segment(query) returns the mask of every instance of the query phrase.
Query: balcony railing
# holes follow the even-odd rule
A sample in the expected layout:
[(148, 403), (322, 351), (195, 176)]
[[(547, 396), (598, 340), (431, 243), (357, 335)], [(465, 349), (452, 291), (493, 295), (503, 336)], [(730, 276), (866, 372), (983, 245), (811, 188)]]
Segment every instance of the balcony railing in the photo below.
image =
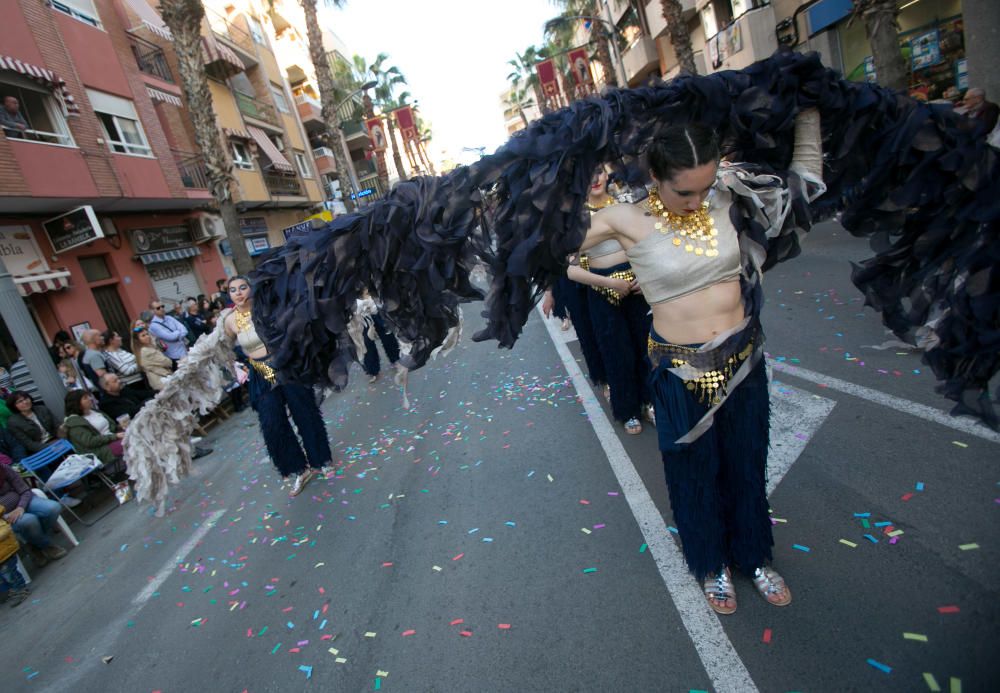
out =
[(222, 37), (231, 41), (252, 55), (256, 54), (253, 38), (250, 33), (223, 15), (213, 10), (206, 8), (205, 14), (214, 33)]
[(193, 153), (173, 150), (173, 154), (180, 173), (182, 182), (185, 188), (194, 189), (209, 189), (210, 187), (204, 160), (201, 155)]
[(174, 79), (164, 52), (156, 45), (135, 36), (128, 35), (130, 45), (140, 71), (168, 82), (173, 83)]
[(302, 195), (302, 190), (299, 181), (294, 175), (285, 175), (270, 173), (263, 173), (265, 184), (270, 192), (277, 195)]
[(265, 103), (239, 91), (234, 91), (238, 107), (241, 113), (245, 116), (276, 125), (280, 122), (277, 115), (276, 110), (272, 105)]

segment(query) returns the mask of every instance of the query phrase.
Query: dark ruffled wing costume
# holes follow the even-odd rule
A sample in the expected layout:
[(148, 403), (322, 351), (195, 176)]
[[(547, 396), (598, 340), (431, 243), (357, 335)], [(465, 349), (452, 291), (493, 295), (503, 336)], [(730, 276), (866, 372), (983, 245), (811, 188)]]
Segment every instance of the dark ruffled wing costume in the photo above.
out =
[[(851, 233), (870, 237), (875, 256), (855, 267), (852, 280), (897, 336), (921, 344), (946, 396), (957, 402), (955, 413), (973, 413), (995, 428), (997, 422), (985, 389), (1000, 364), (1000, 166), (997, 155), (971, 123), (946, 107), (923, 104), (874, 85), (845, 81), (813, 55), (782, 53), (742, 70), (682, 77), (654, 87), (608, 91), (602, 96), (585, 99), (536, 121), (492, 155), (443, 176), (405, 181), (361, 213), (341, 217), (317, 232), (296, 238), (267, 257), (255, 274), (255, 323), (273, 355), (273, 366), (287, 379), (344, 386), (353, 352), (346, 328), (355, 302), (365, 288), (382, 301), (393, 332), (410, 347), (403, 365), (418, 368), (460, 323), (459, 303), (481, 298), (468, 276), (478, 263), (484, 263), (492, 276), (486, 304), (487, 327), (474, 337), (477, 341), (494, 339), (503, 347), (513, 346), (542, 288), (565, 272), (565, 257), (578, 249), (589, 221), (584, 206), (592, 170), (600, 162), (611, 162), (631, 183), (643, 183), (642, 146), (665, 125), (693, 121), (705, 122), (720, 133), (726, 157), (779, 175), (794, 187), (800, 182), (790, 170), (796, 114), (814, 106), (821, 114), (826, 194), (807, 205), (803, 196), (792, 195), (794, 219), (805, 230), (811, 221), (842, 212), (841, 221)], [(768, 263), (798, 255), (798, 239), (794, 234), (770, 241)]]

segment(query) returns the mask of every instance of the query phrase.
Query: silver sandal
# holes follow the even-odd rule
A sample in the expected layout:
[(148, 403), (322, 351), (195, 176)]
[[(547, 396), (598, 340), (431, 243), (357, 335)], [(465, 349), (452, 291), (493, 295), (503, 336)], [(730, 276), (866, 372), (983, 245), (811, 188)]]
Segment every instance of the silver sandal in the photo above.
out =
[[(783, 579), (774, 569), (768, 566), (764, 566), (755, 570), (752, 577), (755, 586), (763, 598), (770, 604), (776, 606), (786, 606), (792, 602), (792, 595), (790, 590), (785, 583)], [(771, 599), (772, 595), (784, 595), (775, 600)]]
[[(721, 615), (728, 615), (736, 612), (736, 595), (729, 568), (724, 568), (721, 572), (706, 577), (703, 583), (703, 588), (708, 604), (715, 612)], [(731, 600), (734, 604), (731, 608), (719, 603)]]

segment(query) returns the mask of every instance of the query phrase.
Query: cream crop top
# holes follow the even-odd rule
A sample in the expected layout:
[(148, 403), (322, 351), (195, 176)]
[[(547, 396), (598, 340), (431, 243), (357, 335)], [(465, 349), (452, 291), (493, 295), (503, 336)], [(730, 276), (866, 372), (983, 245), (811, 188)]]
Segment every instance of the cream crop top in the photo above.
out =
[(255, 326), (249, 313), (243, 313), (237, 310), (234, 317), (237, 329), (237, 340), (240, 346), (248, 356), (255, 351), (265, 346), (257, 333)]
[(718, 232), (718, 255), (714, 257), (698, 256), (674, 245), (673, 241), (675, 233), (654, 231), (649, 235), (625, 251), (647, 303), (654, 304), (682, 297), (713, 285), (737, 279), (741, 272), (741, 254), (738, 235), (729, 217), (731, 192), (715, 188), (709, 211)]

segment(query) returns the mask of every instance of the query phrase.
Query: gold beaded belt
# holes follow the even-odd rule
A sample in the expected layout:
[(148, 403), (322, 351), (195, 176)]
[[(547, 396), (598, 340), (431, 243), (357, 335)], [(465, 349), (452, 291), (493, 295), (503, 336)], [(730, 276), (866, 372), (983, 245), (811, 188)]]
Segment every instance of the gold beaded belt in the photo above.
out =
[(685, 383), (687, 389), (695, 394), (701, 404), (706, 405), (721, 403), (723, 395), (728, 394), (727, 385), (730, 378), (739, 367), (754, 351), (754, 339), (750, 339), (742, 350), (727, 357), (721, 348), (703, 352), (695, 348), (665, 343), (654, 340), (650, 335), (648, 339), (648, 354), (654, 369), (663, 358), (670, 358), (671, 368), (694, 375), (690, 377), (682, 376), (679, 372), (675, 372)]
[(252, 368), (258, 372), (266, 381), (272, 385), (276, 384), (276, 373), (270, 366), (263, 362), (251, 358), (247, 358)]
[[(590, 288), (594, 290), (605, 298), (611, 305), (618, 306), (624, 297), (624, 295), (608, 287), (591, 286)], [(625, 280), (631, 283), (637, 280), (634, 273), (631, 269), (614, 272), (608, 275), (601, 275)], [(581, 254), (579, 259), (580, 267), (586, 271), (590, 271), (589, 257), (585, 254)]]

